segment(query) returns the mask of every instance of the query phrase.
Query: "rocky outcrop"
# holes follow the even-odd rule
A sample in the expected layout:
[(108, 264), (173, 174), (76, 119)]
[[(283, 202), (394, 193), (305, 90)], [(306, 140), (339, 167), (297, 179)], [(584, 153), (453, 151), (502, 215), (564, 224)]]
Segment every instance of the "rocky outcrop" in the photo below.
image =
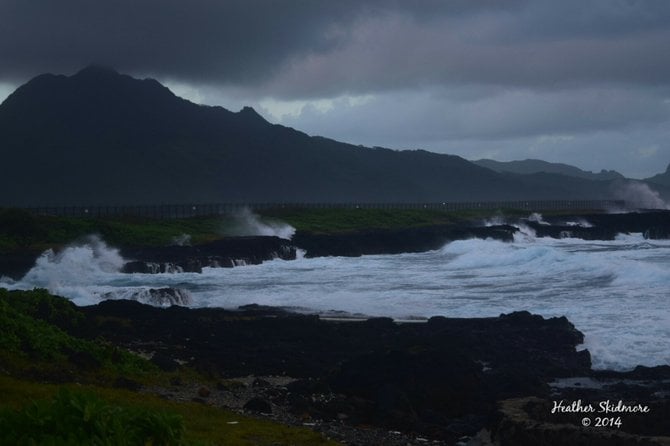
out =
[(642, 233), (647, 239), (661, 239), (670, 238), (670, 211), (649, 211), (620, 214), (589, 214), (548, 216), (542, 221), (529, 219), (511, 220), (510, 224), (492, 225), (487, 226), (468, 223), (419, 227), (395, 230), (385, 230), (381, 229), (334, 234), (317, 234), (298, 231), (293, 238), (294, 245), (306, 251), (306, 257), (334, 256), (357, 256), (369, 254), (395, 254), (409, 252), (420, 252), (437, 249), (452, 241), (472, 238), (491, 239), (506, 241), (512, 241), (520, 223), (531, 228), (538, 237), (567, 238), (577, 238), (587, 240), (614, 240), (619, 233)]
[(538, 444), (549, 445), (579, 444), (602, 445), (670, 445), (670, 425), (667, 421), (670, 417), (670, 366), (645, 367), (639, 366), (631, 371), (593, 371), (589, 375), (557, 380), (550, 383), (552, 391), (549, 397), (527, 397), (507, 399), (499, 402), (498, 418), (492, 427), (492, 438), (501, 445), (529, 446)]
[[(613, 240), (618, 234), (627, 233), (642, 233), (647, 239), (666, 239), (670, 237), (670, 211), (650, 211), (646, 212), (635, 212), (616, 214), (598, 214), (567, 216), (553, 216), (545, 217), (545, 222), (529, 221), (523, 222), (535, 231), (538, 237), (548, 237), (559, 238), (572, 237), (587, 240)], [(581, 222), (588, 224), (579, 224)]]
[(296, 259), (296, 250), (290, 241), (276, 237), (262, 236), (250, 236), (248, 237), (229, 237), (203, 244), (192, 246), (176, 246), (133, 248), (124, 248), (120, 251), (124, 258), (132, 259), (124, 265), (123, 271), (127, 273), (156, 273), (201, 272), (203, 267), (231, 267), (252, 264), (259, 264), (264, 261), (278, 258), (286, 260)]
[(118, 292), (110, 292), (100, 295), (104, 299), (118, 299), (120, 298), (134, 300), (143, 303), (160, 306), (170, 306), (174, 305), (187, 306), (192, 303), (192, 297), (187, 290), (175, 288), (166, 287), (156, 289), (152, 288), (148, 289), (133, 290), (129, 296), (127, 292), (120, 295)]
[[(620, 399), (608, 400), (603, 396), (581, 402), (583, 398), (566, 401), (570, 403), (579, 401), (582, 409), (590, 405), (596, 412), (582, 412), (560, 413), (552, 410), (557, 402), (564, 401), (560, 396), (554, 396), (551, 400), (534, 397), (515, 398), (502, 401), (499, 405), (499, 422), (493, 427), (492, 437), (499, 445), (530, 446), (540, 445), (553, 446), (562, 446), (568, 444), (585, 444), (597, 446), (661, 446), (670, 444), (670, 428), (667, 422), (670, 412), (670, 401), (657, 398), (653, 401), (645, 400)], [(609, 403), (613, 410), (617, 407), (646, 407), (650, 410), (645, 413), (620, 412), (616, 413), (600, 413), (600, 405)]]
[(479, 227), (467, 223), (455, 225), (441, 225), (392, 230), (370, 230), (336, 234), (316, 234), (297, 231), (292, 240), (297, 247), (306, 250), (306, 257), (335, 256), (357, 256), (371, 254), (395, 254), (409, 252), (420, 252), (438, 249), (450, 241), (474, 238), (489, 238), (505, 241), (513, 241), (513, 234), (519, 229), (506, 225)]
[(90, 334), (130, 348), (155, 351), (161, 358), (186, 363), (211, 376), (223, 379), (249, 375), (266, 376), (276, 375), (300, 378), (271, 403), (281, 405), (301, 419), (345, 422), (353, 426), (372, 425), (386, 429), (417, 433), (432, 438), (451, 442), (465, 435), (471, 436), (496, 420), (497, 400), (531, 395), (547, 398), (551, 392), (547, 382), (558, 376), (576, 376), (590, 373), (590, 357), (587, 351), (575, 351), (583, 336), (564, 318), (545, 319), (522, 311), (494, 318), (467, 319), (433, 318), (423, 323), (399, 324), (387, 318), (353, 321), (328, 322), (312, 315), (293, 314), (276, 309), (265, 313), (263, 307), (250, 307), (246, 310), (230, 311), (219, 309), (156, 308), (130, 301), (105, 301), (95, 306), (82, 308), (91, 324)]

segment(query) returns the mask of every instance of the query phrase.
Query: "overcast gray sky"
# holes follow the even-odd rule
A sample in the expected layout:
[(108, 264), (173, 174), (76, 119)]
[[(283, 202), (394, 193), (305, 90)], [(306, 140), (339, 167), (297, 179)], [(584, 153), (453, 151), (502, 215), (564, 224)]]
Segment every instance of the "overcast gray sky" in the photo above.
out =
[(110, 66), (134, 76), (155, 78), (167, 84), (174, 92), (198, 103), (221, 105), (233, 111), (250, 104), (269, 120), (307, 132), (358, 144), (396, 148), (419, 148), (460, 155), (468, 159), (489, 158), (501, 160), (535, 158), (568, 163), (589, 170), (614, 169), (637, 179), (664, 171), (670, 160), (670, 0), (405, 0), (241, 0), (237, 1), (209, 0), (0, 0), (0, 100), (32, 76), (45, 72), (71, 74), (91, 63)]

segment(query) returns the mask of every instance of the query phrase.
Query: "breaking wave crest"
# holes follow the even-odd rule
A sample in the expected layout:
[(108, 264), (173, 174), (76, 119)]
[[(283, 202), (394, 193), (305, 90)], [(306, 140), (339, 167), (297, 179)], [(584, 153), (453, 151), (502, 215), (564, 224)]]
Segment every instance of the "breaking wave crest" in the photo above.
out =
[(58, 253), (50, 249), (44, 252), (37, 260), (35, 266), (20, 281), (47, 288), (54, 292), (61, 286), (96, 284), (102, 275), (119, 272), (125, 263), (118, 250), (109, 246), (96, 235), (87, 237), (81, 242), (67, 247)]
[(290, 240), (296, 232), (295, 227), (280, 221), (264, 221), (257, 215), (248, 208), (244, 208), (232, 215), (232, 225), (225, 230), (226, 235), (241, 236), (275, 236), (281, 238)]

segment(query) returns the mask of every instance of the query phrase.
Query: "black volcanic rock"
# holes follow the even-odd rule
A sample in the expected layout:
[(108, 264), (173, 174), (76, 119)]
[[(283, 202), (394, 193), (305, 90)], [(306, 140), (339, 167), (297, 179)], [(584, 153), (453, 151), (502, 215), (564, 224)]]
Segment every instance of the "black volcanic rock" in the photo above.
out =
[(89, 67), (71, 76), (45, 74), (38, 76), (16, 90), (0, 106), (0, 155), (6, 168), (0, 179), (0, 188), (13, 191), (0, 199), (1, 206), (188, 203), (222, 202), (431, 202), (483, 200), (601, 198), (609, 195), (606, 182), (583, 182), (567, 184), (563, 177), (526, 179), (497, 173), (457, 157), (418, 150), (406, 151), (359, 147), (320, 137), (311, 137), (293, 129), (268, 123), (250, 107), (234, 113), (220, 107), (201, 106), (179, 98), (155, 80), (137, 80), (104, 67)]
[[(547, 381), (560, 376), (583, 376), (590, 373), (590, 355), (574, 349), (584, 338), (566, 318), (545, 319), (523, 311), (494, 318), (465, 319), (433, 318), (428, 323), (398, 324), (384, 318), (361, 322), (326, 322), (315, 316), (268, 311), (265, 315), (261, 309), (230, 311), (219, 309), (155, 308), (128, 301), (105, 301), (95, 306), (82, 308), (91, 324), (90, 335), (130, 348), (155, 349), (161, 353), (161, 362), (182, 361), (216, 378), (279, 375), (302, 378), (287, 387), (286, 401), (292, 412), (306, 414), (313, 419), (342, 420), (454, 440), (462, 435), (472, 435), (494, 419), (497, 400), (530, 395), (549, 397)], [(272, 409), (266, 400), (248, 404), (247, 410), (265, 413)]]
[(296, 258), (296, 248), (287, 240), (270, 236), (247, 236), (225, 238), (194, 246), (178, 246), (127, 248), (120, 250), (123, 257), (132, 260), (124, 265), (123, 272), (132, 273), (197, 272), (201, 272), (203, 267), (230, 267), (251, 264), (259, 264), (264, 261), (279, 258), (286, 260), (292, 260)]
[[(647, 239), (665, 239), (670, 238), (670, 211), (664, 210), (635, 212), (612, 214), (584, 214), (576, 216), (563, 215), (559, 216), (550, 216), (545, 218), (547, 224), (541, 224), (537, 222), (525, 222), (535, 230), (537, 235), (558, 238), (566, 236), (588, 240), (613, 240), (618, 234), (635, 233), (641, 233)], [(567, 222), (587, 222), (587, 226), (570, 224)]]
[(352, 257), (369, 254), (394, 254), (410, 252), (421, 252), (442, 248), (447, 242), (472, 238), (490, 238), (503, 241), (512, 241), (517, 228), (505, 225), (485, 227), (479, 227), (468, 224), (460, 225), (443, 225), (419, 227), (394, 230), (372, 230), (349, 233), (335, 234), (314, 234), (297, 231), (292, 240), (298, 247), (305, 250), (307, 257), (332, 256), (348, 256)]

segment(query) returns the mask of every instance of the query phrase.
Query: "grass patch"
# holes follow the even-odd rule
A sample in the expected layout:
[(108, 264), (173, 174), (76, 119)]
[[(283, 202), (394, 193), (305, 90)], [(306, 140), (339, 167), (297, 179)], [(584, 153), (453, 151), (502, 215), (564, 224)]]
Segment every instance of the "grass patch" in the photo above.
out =
[(178, 428), (175, 419), (180, 420), (184, 430), (179, 439), (180, 443), (152, 443), (156, 444), (177, 444), (261, 446), (272, 445), (333, 446), (337, 444), (308, 429), (281, 425), (267, 420), (256, 419), (225, 410), (197, 403), (181, 403), (165, 400), (152, 395), (130, 392), (125, 390), (104, 388), (92, 386), (62, 386), (24, 381), (0, 375), (0, 394), (4, 395), (0, 403), (0, 407), (6, 411), (24, 411), (37, 400), (39, 405), (50, 405), (57, 398), (60, 392), (88, 401), (93, 400), (104, 407), (109, 407), (113, 410), (137, 416), (141, 419), (158, 417), (158, 424), (162, 424), (161, 420), (171, 421), (173, 428)]
[(515, 217), (528, 215), (528, 211), (502, 210), (475, 210), (445, 211), (437, 209), (383, 209), (353, 208), (329, 209), (303, 208), (266, 209), (259, 213), (265, 218), (281, 220), (293, 226), (299, 231), (318, 234), (355, 232), (373, 229), (389, 230), (424, 226), (457, 224), (474, 220), (489, 218), (495, 216)]
[(62, 387), (53, 399), (33, 402), (20, 410), (3, 409), (0, 413), (0, 444), (64, 444), (81, 445), (85, 444), (98, 445), (181, 445), (186, 444), (183, 439), (184, 429), (182, 418), (176, 414), (133, 407), (126, 407), (111, 404), (91, 393), (74, 392)]
[[(60, 247), (91, 234), (98, 234), (108, 243), (114, 246), (138, 247), (143, 246), (168, 246), (186, 234), (192, 243), (197, 244), (219, 239), (227, 234), (234, 234), (241, 222), (232, 215), (160, 220), (146, 217), (122, 216), (96, 219), (90, 218), (60, 217), (36, 215), (22, 209), (0, 209), (0, 253), (29, 249), (34, 251)], [(324, 209), (312, 208), (288, 207), (261, 210), (257, 212), (263, 220), (284, 222), (303, 232), (324, 234), (331, 233), (341, 233), (380, 229), (396, 229), (435, 225), (456, 224), (499, 216), (513, 218), (529, 216), (528, 210), (502, 209), (493, 209), (449, 211), (436, 209), (394, 209), (338, 208)], [(593, 211), (558, 210), (544, 212), (545, 215), (574, 215), (597, 212)]]
[[(66, 299), (49, 295), (45, 290), (11, 291), (0, 289), (0, 419), (0, 444), (51, 444), (146, 445), (334, 445), (315, 432), (248, 417), (202, 404), (173, 402), (153, 396), (109, 386), (120, 378), (131, 379), (141, 383), (166, 386), (172, 376), (198, 381), (202, 378), (188, 368), (172, 373), (162, 372), (149, 362), (131, 353), (104, 342), (82, 339), (72, 335), (86, 323), (78, 309)], [(84, 384), (54, 384), (58, 382), (75, 382)]]
[(221, 237), (225, 222), (219, 217), (195, 217), (191, 218), (163, 220), (141, 217), (119, 217), (100, 219), (35, 215), (27, 211), (18, 209), (0, 209), (0, 253), (26, 249), (41, 250), (62, 246), (91, 234), (98, 234), (108, 243), (118, 246), (163, 246), (174, 244), (176, 239), (181, 237), (185, 234), (189, 236), (192, 243), (201, 243), (213, 240)]

